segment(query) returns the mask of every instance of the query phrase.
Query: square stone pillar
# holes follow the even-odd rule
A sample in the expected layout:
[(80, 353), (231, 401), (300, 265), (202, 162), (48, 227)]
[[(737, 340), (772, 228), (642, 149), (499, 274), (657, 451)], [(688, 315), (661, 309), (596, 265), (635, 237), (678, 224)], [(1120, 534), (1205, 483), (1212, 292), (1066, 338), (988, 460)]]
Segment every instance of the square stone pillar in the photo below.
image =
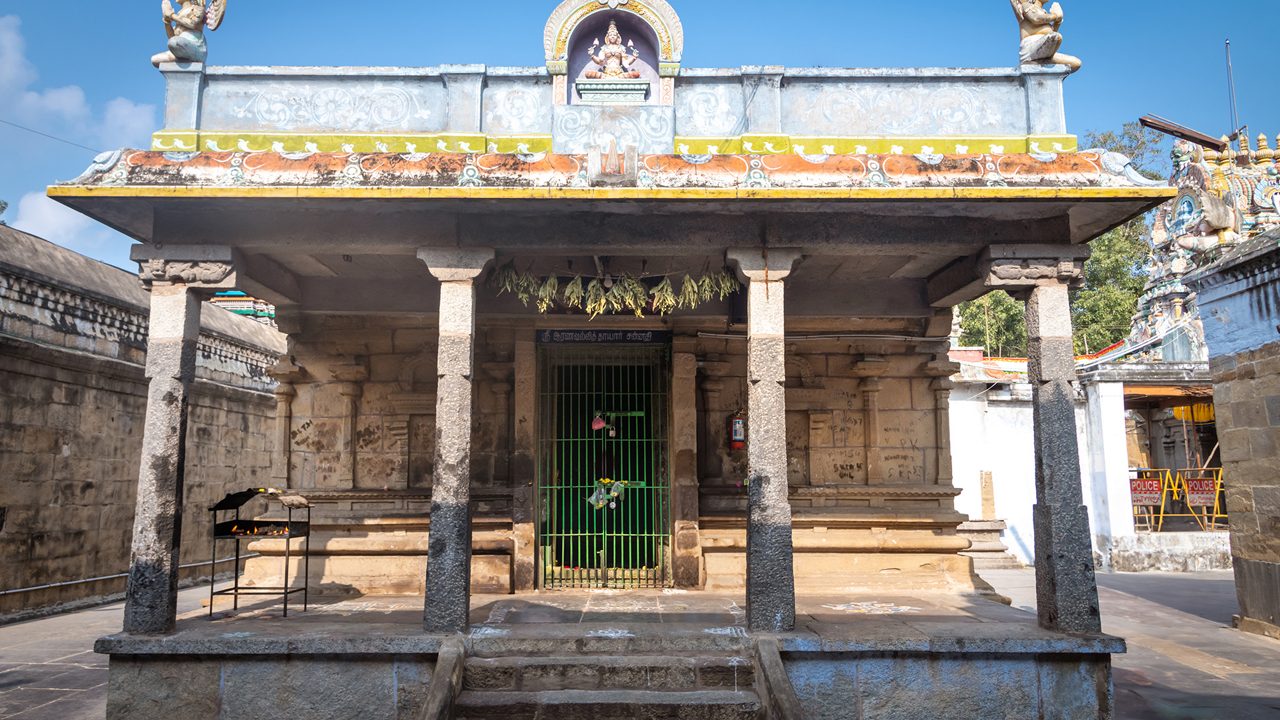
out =
[(514, 365), (514, 389), (512, 403), (514, 418), (513, 428), (514, 438), (511, 462), (512, 507), (514, 538), (515, 592), (530, 592), (537, 589), (537, 534), (534, 515), (537, 447), (536, 442), (537, 398), (538, 387), (535, 330), (530, 329), (518, 331), (515, 342)]
[(1044, 628), (1069, 632), (1101, 632), (1101, 622), (1088, 511), (1084, 505), (1075, 409), (1075, 359), (1069, 291), (1083, 276), (1083, 260), (1077, 257), (1036, 257), (991, 259), (987, 267), (985, 286), (1013, 291), (1025, 299), (1029, 357), (1028, 375), (1032, 387), (1037, 503), (1033, 511), (1035, 530), (1035, 556), (1039, 620)]
[(703, 586), (702, 569), (702, 552), (699, 529), (699, 491), (698, 462), (697, 371), (696, 340), (689, 338), (676, 339), (673, 352), (671, 396), (673, 401), (672, 416), (671, 450), (674, 461), (672, 507), (674, 526), (672, 561), (674, 580), (677, 588), (696, 589)]
[(435, 465), (430, 522), (424, 625), (429, 632), (460, 633), (467, 631), (469, 614), (471, 546), (470, 490), (475, 328), (475, 279), (494, 256), (492, 249), (419, 249), (418, 257), (441, 284), (440, 292)]
[(736, 263), (748, 282), (748, 454), (747, 611), (749, 628), (754, 631), (785, 632), (795, 628), (792, 516), (789, 495), (786, 437), (785, 340), (784, 281), (801, 255), (796, 250), (754, 249), (731, 250), (727, 258)]
[(151, 291), (145, 375), (148, 379), (148, 397), (141, 454), (123, 630), (133, 634), (167, 634), (175, 629), (182, 517), (189, 387), (194, 379), (203, 290), (232, 288), (233, 268), (229, 262), (177, 262), (149, 259), (141, 263), (141, 278)]

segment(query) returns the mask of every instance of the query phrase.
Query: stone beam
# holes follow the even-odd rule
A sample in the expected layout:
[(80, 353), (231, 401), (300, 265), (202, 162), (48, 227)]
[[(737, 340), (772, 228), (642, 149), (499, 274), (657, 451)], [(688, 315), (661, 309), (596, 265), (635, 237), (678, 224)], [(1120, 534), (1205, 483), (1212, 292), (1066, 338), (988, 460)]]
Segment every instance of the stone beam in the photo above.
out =
[[(976, 254), (956, 260), (929, 278), (926, 291), (929, 304), (936, 308), (952, 307), (960, 303), (976, 299), (993, 290), (1004, 289), (1014, 291), (1025, 288), (1028, 281), (1057, 277), (1060, 264), (1063, 272), (1072, 273), (1080, 269), (1091, 253), (1087, 245), (993, 245)], [(1052, 267), (1045, 264), (1044, 258), (1053, 258)], [(1037, 273), (1042, 277), (1029, 277)]]
[[(926, 302), (924, 281), (914, 280), (852, 281), (840, 280), (824, 283), (794, 280), (796, 290), (786, 308), (788, 317), (824, 318), (873, 317), (900, 318), (930, 318), (937, 312)], [(356, 314), (378, 313), (430, 315), (438, 310), (439, 286), (428, 278), (385, 278), (377, 280), (354, 278), (325, 278), (306, 277), (298, 279), (303, 298), (298, 308), (307, 313)], [(500, 296), (483, 288), (477, 298), (478, 312), (487, 315), (529, 316), (532, 311), (509, 294)], [(723, 317), (728, 311), (727, 303), (711, 302), (693, 311), (678, 311), (676, 317)]]
[(235, 273), (228, 253), (176, 252), (177, 261), (156, 257), (153, 248), (134, 248), (148, 250), (140, 260), (140, 277), (151, 294), (145, 374), (148, 380), (148, 399), (144, 426), (123, 631), (133, 634), (167, 634), (175, 629), (181, 534), (188, 404), (190, 387), (194, 378), (202, 301), (214, 291), (233, 287)]
[(258, 255), (249, 255), (237, 251), (235, 263), (240, 270), (239, 289), (253, 297), (262, 299), (277, 306), (296, 304), (302, 301), (302, 291), (298, 278), (290, 271), (269, 257)]
[(1075, 411), (1075, 359), (1069, 293), (1072, 286), (1083, 281), (1083, 260), (1077, 256), (1049, 256), (1040, 258), (1020, 257), (999, 258), (989, 263), (986, 286), (1011, 291), (1026, 301), (1029, 360), (1028, 376), (1032, 387), (1033, 425), (1036, 465), (1035, 478), (1037, 502), (1034, 508), (1036, 573), (1039, 621), (1044, 628), (1068, 632), (1100, 632), (1101, 626), (1089, 517), (1084, 503)]
[(785, 282), (800, 254), (796, 249), (730, 249), (728, 256), (748, 281), (748, 471), (747, 604), (748, 626), (755, 632), (786, 632), (795, 628), (795, 586), (793, 562), (792, 512), (790, 507), (786, 439)]
[(424, 618), (424, 626), (429, 632), (461, 633), (467, 630), (470, 600), (471, 531), (470, 502), (471, 444), (473, 420), (473, 392), (476, 298), (474, 282), (494, 256), (493, 250), (424, 248), (418, 251), (418, 257), (440, 283), (435, 466), (432, 494)]

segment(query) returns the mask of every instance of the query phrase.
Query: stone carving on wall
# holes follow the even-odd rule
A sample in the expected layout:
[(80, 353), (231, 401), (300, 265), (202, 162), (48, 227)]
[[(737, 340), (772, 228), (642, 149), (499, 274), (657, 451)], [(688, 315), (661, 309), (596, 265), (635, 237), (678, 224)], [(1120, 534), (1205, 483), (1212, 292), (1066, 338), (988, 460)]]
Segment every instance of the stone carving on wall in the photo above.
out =
[(1026, 118), (1009, 116), (1003, 110), (1012, 104), (993, 101), (989, 91), (951, 85), (893, 86), (851, 83), (836, 85), (819, 82), (796, 82), (787, 87), (784, 108), (784, 130), (799, 129), (818, 135), (943, 135), (1006, 134), (1019, 131)]
[(432, 112), (421, 104), (418, 97), (403, 88), (391, 86), (364, 87), (331, 85), (290, 84), (257, 92), (246, 102), (234, 106), (230, 113), (237, 119), (251, 119), (261, 124), (283, 130), (292, 130), (308, 128), (335, 131), (361, 131), (399, 129), (423, 130), (432, 117)]
[(674, 142), (674, 112), (670, 107), (607, 108), (583, 106), (562, 106), (555, 109), (555, 151), (564, 154), (587, 154), (594, 150), (606, 152), (634, 148), (641, 154), (670, 153)]
[(162, 0), (162, 13), (165, 29), (169, 38), (166, 52), (152, 56), (152, 64), (158, 67), (163, 63), (203, 63), (207, 57), (207, 43), (204, 30), (217, 30), (225, 16), (226, 0), (209, 0), (206, 7), (206, 0), (179, 0), (180, 10), (176, 11), (169, 0)]
[(1056, 2), (1045, 8), (1045, 0), (1009, 0), (1020, 25), (1022, 39), (1021, 44), (1020, 59), (1023, 64), (1053, 64), (1066, 66), (1073, 71), (1081, 69), (1082, 62), (1079, 58), (1058, 52), (1064, 39), (1059, 31), (1064, 19), (1064, 14), (1060, 4)]
[(1047, 259), (1001, 259), (991, 262), (986, 282), (989, 287), (1022, 288), (1057, 282), (1066, 282), (1075, 287), (1083, 282), (1084, 274), (1084, 260), (1045, 258)]
[[(677, 125), (682, 136), (727, 137), (741, 134), (740, 123), (744, 113), (741, 104), (741, 88), (730, 86), (695, 85), (683, 87), (677, 110)], [(735, 103), (730, 93), (738, 95)]]
[(228, 263), (201, 261), (173, 261), (161, 259), (152, 259), (140, 263), (140, 277), (144, 283), (165, 282), (178, 284), (217, 285), (227, 280), (233, 273), (234, 267)]
[(550, 130), (546, 120), (552, 115), (546, 85), (528, 87), (514, 86), (490, 88), (485, 93), (485, 105), (484, 126), (487, 133), (517, 135), (531, 133), (544, 133)]

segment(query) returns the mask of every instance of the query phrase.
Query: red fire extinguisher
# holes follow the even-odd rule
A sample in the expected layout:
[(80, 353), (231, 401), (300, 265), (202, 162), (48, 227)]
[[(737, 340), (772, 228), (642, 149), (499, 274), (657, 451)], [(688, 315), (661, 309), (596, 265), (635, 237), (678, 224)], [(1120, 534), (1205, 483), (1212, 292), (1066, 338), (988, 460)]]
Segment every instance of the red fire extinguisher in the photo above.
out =
[(735, 451), (747, 449), (747, 420), (744, 412), (740, 410), (729, 417), (729, 443), (730, 449)]

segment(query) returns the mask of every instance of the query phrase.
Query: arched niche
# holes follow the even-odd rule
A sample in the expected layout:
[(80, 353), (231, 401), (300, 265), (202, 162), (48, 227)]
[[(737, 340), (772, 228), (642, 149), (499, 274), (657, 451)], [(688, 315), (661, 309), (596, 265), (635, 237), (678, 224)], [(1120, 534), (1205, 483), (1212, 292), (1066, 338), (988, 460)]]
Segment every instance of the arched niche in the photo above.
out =
[(579, 77), (586, 65), (586, 52), (596, 37), (603, 39), (610, 19), (616, 20), (625, 37), (641, 48), (642, 58), (661, 80), (654, 83), (655, 90), (651, 103), (671, 105), (675, 77), (678, 73), (684, 47), (683, 27), (677, 13), (666, 0), (564, 0), (553, 12), (544, 30), (544, 46), (548, 68), (555, 81), (557, 105), (568, 103), (571, 83)]

